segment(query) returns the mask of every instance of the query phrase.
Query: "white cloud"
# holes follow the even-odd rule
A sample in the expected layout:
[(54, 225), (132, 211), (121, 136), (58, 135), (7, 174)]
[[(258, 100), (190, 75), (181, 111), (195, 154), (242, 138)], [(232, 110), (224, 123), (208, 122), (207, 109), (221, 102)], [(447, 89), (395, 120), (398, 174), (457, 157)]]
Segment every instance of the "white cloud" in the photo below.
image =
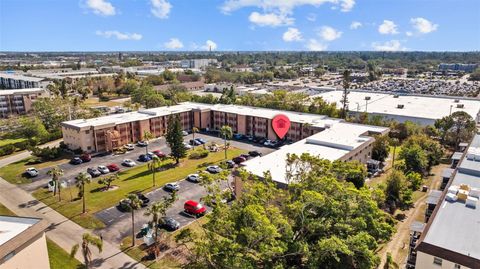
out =
[(321, 43), (315, 39), (309, 39), (309, 40), (306, 45), (306, 48), (311, 51), (323, 51), (327, 49), (327, 45), (322, 43)]
[(343, 0), (340, 5), (341, 7), (341, 11), (344, 12), (348, 12), (352, 10), (355, 4), (355, 0)]
[(283, 37), (282, 37), (284, 41), (289, 42), (298, 41), (302, 41), (303, 38), (301, 32), (296, 28), (289, 27), (287, 31), (285, 33), (284, 31)]
[(312, 22), (316, 21), (317, 17), (316, 14), (312, 13), (310, 13), (306, 18), (307, 20)]
[(407, 37), (408, 35), (409, 37), (414, 35), (413, 34), (411, 31), (408, 31), (405, 33)]
[(180, 49), (184, 47), (183, 43), (177, 38), (171, 38), (170, 40), (164, 43), (164, 47), (168, 49)]
[(191, 46), (193, 50), (202, 50), (207, 51), (212, 50), (212, 51), (217, 49), (217, 45), (214, 41), (210, 40), (207, 40), (204, 45), (199, 45), (193, 42)]
[(406, 48), (402, 46), (401, 42), (398, 40), (390, 40), (392, 41), (387, 41), (383, 43), (374, 42), (372, 45), (373, 49), (377, 51), (405, 51), (406, 49)]
[(172, 6), (167, 0), (150, 0), (152, 6), (151, 9), (152, 14), (157, 17), (161, 19), (167, 19), (171, 10)]
[(321, 28), (319, 34), (325, 41), (332, 41), (341, 37), (342, 33), (343, 32), (338, 31), (335, 29), (329, 26), (324, 26), (322, 27)]
[(351, 10), (355, 4), (355, 0), (227, 0), (221, 7), (222, 12), (227, 13), (243, 8), (248, 7), (253, 7), (262, 8), (263, 10), (276, 11), (287, 13), (292, 12), (294, 8), (305, 5), (311, 5), (317, 7), (325, 3), (330, 3), (334, 5), (339, 5), (342, 11), (346, 12)]
[(98, 15), (109, 16), (115, 15), (116, 13), (115, 7), (109, 2), (104, 0), (87, 0), (86, 4), (88, 8), (92, 9), (94, 13)]
[(381, 34), (397, 34), (398, 32), (397, 25), (392, 21), (388, 20), (384, 20), (382, 24), (378, 27), (378, 32)]
[(285, 25), (289, 25), (293, 24), (294, 20), (294, 19), (289, 17), (285, 15), (278, 15), (274, 13), (269, 13), (261, 14), (257, 12), (252, 12), (249, 17), (249, 21), (257, 25), (262, 26), (268, 26), (275, 27)]
[(424, 34), (432, 32), (437, 30), (438, 26), (438, 24), (435, 24), (422, 17), (417, 17), (419, 18), (414, 18), (410, 19), (410, 23), (411, 23), (418, 33)]
[(119, 40), (140, 40), (144, 37), (140, 34), (136, 33), (124, 33), (114, 30), (112, 31), (96, 31), (96, 35), (103, 36), (101, 37), (109, 38), (113, 37)]
[(350, 26), (350, 30), (351, 29), (355, 30), (363, 26), (363, 24), (362, 23), (357, 21), (353, 21)]

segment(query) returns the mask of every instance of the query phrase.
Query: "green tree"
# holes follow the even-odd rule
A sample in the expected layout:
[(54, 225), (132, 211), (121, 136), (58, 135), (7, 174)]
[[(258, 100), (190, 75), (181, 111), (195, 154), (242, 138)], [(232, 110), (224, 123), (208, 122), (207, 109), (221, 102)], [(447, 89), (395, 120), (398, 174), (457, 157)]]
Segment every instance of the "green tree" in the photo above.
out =
[(339, 161), (333, 161), (331, 169), (334, 173), (338, 179), (353, 183), (356, 188), (360, 188), (364, 186), (365, 180), (367, 176), (367, 172), (364, 164), (357, 161), (351, 161), (347, 162)]
[(462, 141), (470, 141), (473, 136), (476, 129), (476, 123), (469, 114), (463, 111), (457, 111), (451, 114), (451, 118), (452, 116), (453, 125), (449, 133), (452, 137), (452, 141), (455, 148), (458, 148), (459, 143)]
[(225, 159), (227, 159), (227, 139), (231, 139), (233, 135), (232, 127), (225, 125), (221, 127), (220, 132), (220, 133), (224, 140), (224, 147)]
[(113, 182), (119, 179), (118, 173), (114, 173), (116, 174), (111, 174), (104, 177), (99, 180), (98, 183), (105, 185), (105, 186), (104, 190), (107, 191), (110, 189), (112, 182)]
[(183, 132), (181, 123), (179, 115), (172, 115), (168, 118), (166, 138), (166, 141), (171, 149), (171, 155), (175, 160), (177, 166), (180, 160), (180, 159), (185, 157), (187, 152), (184, 144), (183, 137), (182, 131)]
[[(82, 254), (84, 258), (84, 262), (86, 269), (90, 268), (90, 266), (92, 259), (91, 245), (95, 246), (98, 250), (100, 252), (102, 252), (103, 248), (103, 241), (98, 237), (89, 233), (84, 233), (82, 237), (82, 241), (81, 246)], [(77, 244), (72, 247), (72, 249), (70, 253), (70, 257), (74, 257), (80, 246)]]
[(61, 200), (61, 189), (60, 177), (63, 176), (64, 172), (64, 171), (57, 166), (56, 166), (52, 168), (47, 172), (47, 175), (49, 175), (52, 177), (52, 181), (54, 185), (54, 191), (53, 195), (55, 196), (57, 192), (57, 188), (58, 190), (58, 198), (60, 202)]
[(412, 144), (408, 145), (403, 145), (400, 154), (400, 159), (404, 160), (406, 169), (406, 172), (417, 172), (423, 174), (428, 170), (428, 159), (427, 155), (423, 149), (417, 144)]
[(406, 179), (409, 184), (411, 190), (415, 191), (419, 189), (423, 181), (422, 175), (418, 173), (412, 172), (410, 172), (406, 174)]
[(159, 157), (157, 156), (153, 156), (152, 161), (148, 164), (148, 168), (152, 173), (153, 187), (157, 186), (156, 185), (156, 179), (155, 177), (157, 170), (160, 166), (161, 161)]
[(135, 214), (134, 214), (136, 210), (137, 210), (141, 207), (142, 203), (142, 202), (138, 197), (136, 194), (128, 194), (127, 196), (128, 202), (129, 200), (128, 206), (130, 207), (131, 213), (132, 233), (132, 247), (135, 246)]
[[(199, 130), (198, 128), (194, 126), (191, 131), (192, 131), (192, 139), (195, 140), (195, 134), (200, 131)], [(192, 144), (193, 148), (195, 148), (195, 143)]]
[(145, 146), (146, 154), (148, 154), (148, 147), (149, 141), (155, 138), (153, 134), (149, 131), (144, 131), (142, 138), (142, 140), (146, 142), (146, 148)]
[(373, 143), (372, 152), (372, 159), (377, 160), (383, 162), (388, 157), (389, 153), (389, 140), (388, 136), (384, 135), (379, 135), (374, 137), (375, 138), (375, 142)]
[(411, 206), (412, 202), (412, 191), (408, 188), (408, 184), (404, 175), (401, 171), (396, 170), (392, 170), (390, 174), (388, 175), (386, 183), (385, 194), (387, 200), (386, 202), (390, 208), (390, 212), (393, 214), (398, 207), (404, 208)]
[(91, 183), (91, 176), (85, 172), (80, 172), (82, 173), (79, 173), (75, 179), (76, 179), (76, 185), (79, 191), (78, 193), (78, 197), (82, 199), (82, 213), (86, 213), (85, 191), (85, 185)]

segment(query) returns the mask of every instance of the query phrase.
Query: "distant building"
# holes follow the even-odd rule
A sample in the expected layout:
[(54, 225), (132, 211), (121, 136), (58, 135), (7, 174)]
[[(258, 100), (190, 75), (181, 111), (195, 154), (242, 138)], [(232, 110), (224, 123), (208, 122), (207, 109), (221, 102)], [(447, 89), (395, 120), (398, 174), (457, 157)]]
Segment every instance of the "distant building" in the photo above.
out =
[(48, 227), (48, 223), (40, 219), (34, 218), (4, 216), (0, 216), (0, 268), (5, 269), (13, 269), (34, 268), (49, 269), (50, 267), (47, 247), (45, 234), (44, 230)]
[(192, 69), (203, 69), (211, 65), (216, 65), (218, 61), (216, 60), (218, 59), (189, 59), (185, 60), (182, 60), (180, 64), (181, 66), (181, 68)]
[(50, 83), (47, 78), (38, 77), (34, 77), (13, 73), (0, 73), (0, 89), (14, 89), (37, 88), (45, 88)]
[(13, 115), (18, 115), (25, 114), (31, 111), (33, 102), (34, 103), (37, 98), (45, 97), (49, 96), (48, 90), (39, 88), (34, 88), (30, 89), (26, 89), (4, 90), (0, 90), (0, 118), (4, 118)]
[(469, 72), (467, 73), (472, 72), (477, 68), (478, 68), (478, 64), (463, 64), (457, 63), (453, 64), (441, 63), (440, 65), (439, 63), (438, 69), (441, 71), (456, 71)]
[(233, 67), (230, 69), (234, 72), (252, 72), (253, 70), (253, 68), (246, 65), (238, 65)]
[(188, 91), (200, 91), (204, 89), (205, 83), (202, 81), (195, 81), (191, 82), (186, 82), (175, 84), (167, 84), (155, 86), (154, 87), (156, 90), (161, 91), (168, 90), (171, 86), (183, 87)]

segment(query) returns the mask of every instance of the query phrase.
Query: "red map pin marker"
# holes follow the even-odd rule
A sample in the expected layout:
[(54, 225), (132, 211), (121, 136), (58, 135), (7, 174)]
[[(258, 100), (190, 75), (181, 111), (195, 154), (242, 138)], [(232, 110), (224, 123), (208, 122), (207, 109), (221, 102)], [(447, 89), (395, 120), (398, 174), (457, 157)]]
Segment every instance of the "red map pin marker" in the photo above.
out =
[(287, 133), (289, 129), (291, 124), (289, 118), (286, 116), (282, 114), (277, 114), (272, 120), (272, 127), (275, 132), (279, 138), (279, 139), (283, 139), (284, 137)]

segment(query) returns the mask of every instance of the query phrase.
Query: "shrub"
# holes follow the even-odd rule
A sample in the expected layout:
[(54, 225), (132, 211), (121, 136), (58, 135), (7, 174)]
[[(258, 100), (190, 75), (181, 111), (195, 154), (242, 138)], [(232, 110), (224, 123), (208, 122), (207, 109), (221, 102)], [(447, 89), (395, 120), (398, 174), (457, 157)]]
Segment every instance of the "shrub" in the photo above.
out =
[(7, 144), (7, 145), (0, 147), (0, 156), (3, 156), (11, 154), (15, 152), (16, 148), (13, 144)]
[(208, 150), (199, 148), (189, 154), (189, 158), (192, 159), (199, 159), (207, 157), (209, 155), (209, 151)]
[(34, 147), (32, 150), (32, 155), (42, 160), (43, 161), (47, 161), (55, 159), (60, 157), (63, 151), (61, 148), (57, 147), (50, 148), (50, 147), (41, 148), (37, 147)]

